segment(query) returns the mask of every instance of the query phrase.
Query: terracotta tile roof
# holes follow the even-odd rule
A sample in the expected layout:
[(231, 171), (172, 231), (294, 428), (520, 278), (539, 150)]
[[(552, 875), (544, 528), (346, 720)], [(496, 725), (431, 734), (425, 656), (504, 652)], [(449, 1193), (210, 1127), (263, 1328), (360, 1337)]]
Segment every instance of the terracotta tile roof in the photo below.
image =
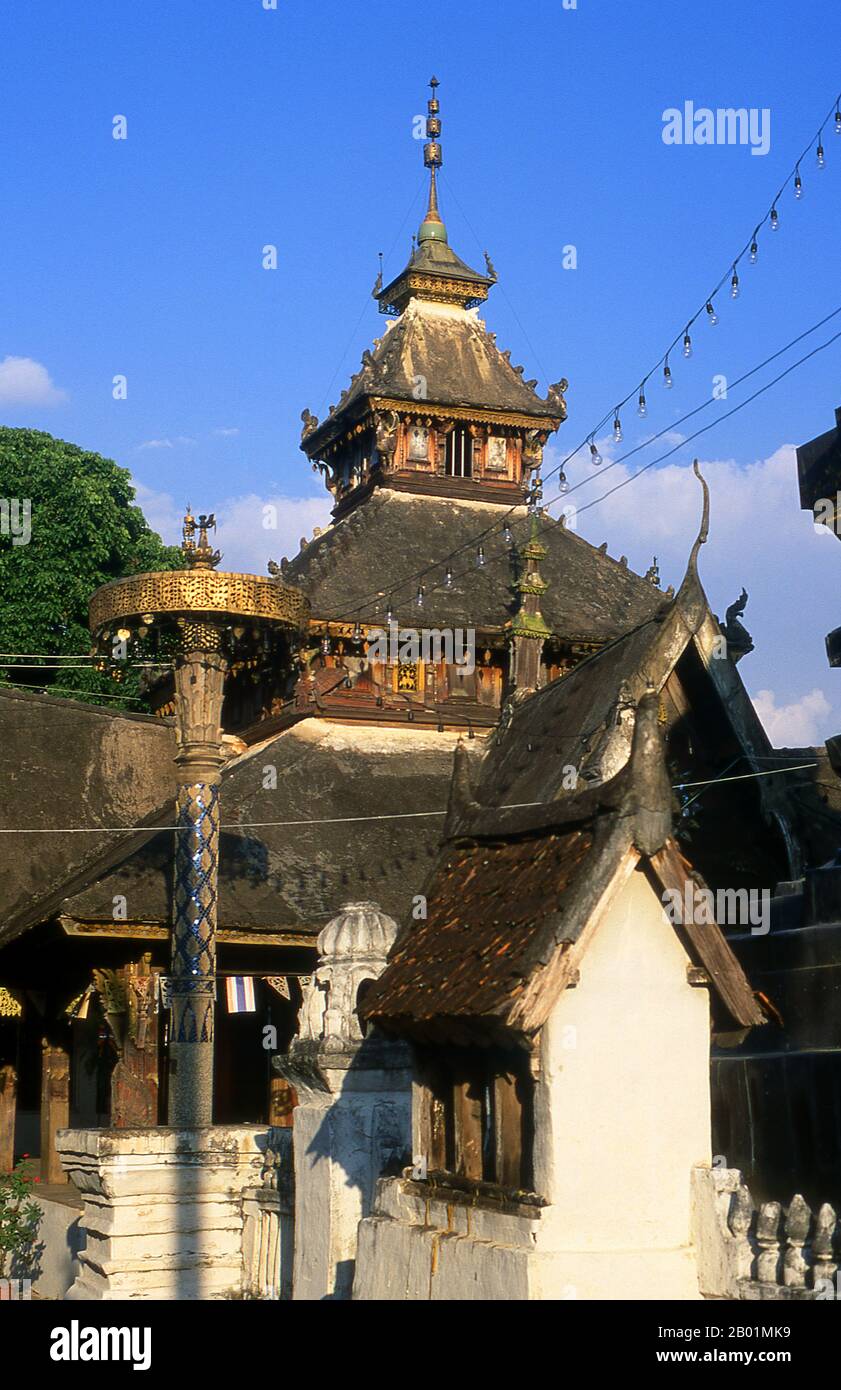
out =
[(406, 1016), (417, 1024), (443, 1017), (504, 1014), (520, 993), (534, 963), (549, 903), (559, 903), (586, 861), (594, 840), (591, 831), (577, 829), (494, 844), (450, 846), (445, 852), (427, 893), (428, 917), (409, 926), (395, 946), (386, 977), (371, 987), (365, 1002), (366, 1015), (376, 1018), (383, 1008), (392, 1022)]

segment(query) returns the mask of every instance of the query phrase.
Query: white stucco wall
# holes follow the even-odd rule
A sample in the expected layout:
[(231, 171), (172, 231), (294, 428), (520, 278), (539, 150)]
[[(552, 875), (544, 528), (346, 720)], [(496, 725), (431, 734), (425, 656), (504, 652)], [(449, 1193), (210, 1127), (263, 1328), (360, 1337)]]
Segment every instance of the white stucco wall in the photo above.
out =
[(320, 1106), (302, 1099), (295, 1112), (294, 1139), (296, 1186), (296, 1209), (293, 1296), (296, 1300), (350, 1299), (353, 1279), (359, 1221), (369, 1212), (377, 1176), (396, 1154), (407, 1155), (410, 1139), (410, 1092), (408, 1076), (403, 1091), (375, 1093), (354, 1092), (346, 1086), (330, 1104)]
[(536, 1098), (535, 1186), (553, 1205), (552, 1219), (564, 1247), (581, 1249), (666, 1248), (688, 1243), (690, 1231), (690, 1173), (694, 1164), (710, 1162), (709, 993), (687, 983), (688, 959), (643, 869), (634, 870), (597, 927), (580, 964), (580, 984), (564, 992), (543, 1030)]
[(710, 1162), (709, 990), (687, 984), (688, 958), (643, 871), (635, 870), (596, 926), (580, 962), (580, 982), (563, 994), (543, 1030), (536, 1093), (535, 1188), (550, 1204), (524, 1215), (496, 1212), (463, 1198), (452, 1200), (403, 1178), (380, 1181), (372, 1215), (360, 1224), (354, 1297), (361, 1299), (698, 1299), (697, 1254), (691, 1243), (692, 1165)]

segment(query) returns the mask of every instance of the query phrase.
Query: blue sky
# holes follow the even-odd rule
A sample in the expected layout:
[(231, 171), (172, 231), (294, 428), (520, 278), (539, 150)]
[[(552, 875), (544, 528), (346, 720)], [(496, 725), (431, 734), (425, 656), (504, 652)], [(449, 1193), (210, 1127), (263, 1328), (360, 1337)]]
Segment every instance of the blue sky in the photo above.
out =
[[(218, 3), (8, 0), (0, 23), (4, 136), (0, 356), (30, 360), (0, 374), (2, 421), (41, 428), (111, 456), (133, 471), (151, 520), (170, 530), (185, 501), (228, 516), (219, 541), (228, 558), (263, 566), (266, 554), (294, 551), (298, 535), (326, 517), (323, 497), (298, 446), (303, 407), (323, 416), (383, 323), (369, 294), (381, 249), (390, 275), (404, 262), (423, 207), (422, 155), (412, 131), (432, 71), (440, 78), (445, 162), (441, 201), (453, 247), (475, 265), (487, 247), (500, 276), (483, 317), (540, 385), (567, 376), (569, 413), (558, 447), (568, 450), (636, 383), (727, 267), (841, 86), (841, 11), (831, 3), (640, 0), (523, 0), (516, 5), (465, 0), (439, 11), (391, 0), (352, 7), (334, 0)], [(840, 552), (799, 513), (791, 446), (829, 428), (841, 399), (841, 340), (742, 412), (580, 520), (581, 531), (644, 568), (657, 548), (666, 582), (678, 580), (698, 500), (685, 468), (697, 448), (713, 481), (713, 535), (703, 572), (713, 607), (722, 612), (743, 581), (752, 593), (747, 616), (758, 646), (741, 668), (770, 725), (789, 705), (788, 736), (824, 736), (841, 728), (841, 675), (826, 668), (822, 635), (837, 624)], [(804, 198), (782, 197), (779, 232), (761, 236), (758, 266), (740, 266), (741, 297), (720, 296), (720, 325), (697, 324), (692, 361), (673, 359), (674, 391), (650, 383), (648, 427), (660, 430), (710, 396), (713, 375), (734, 378), (841, 303), (838, 275), (841, 140), (829, 122), (825, 171), (803, 160)], [(745, 146), (670, 146), (663, 143), (663, 111), (691, 99), (696, 106), (770, 109), (770, 151), (757, 157)], [(601, 483), (583, 456), (567, 470), (584, 503), (622, 474), (620, 465)], [(282, 498), (282, 535), (267, 544), (256, 499)], [(640, 438), (641, 424), (631, 407), (622, 414), (627, 446)], [(278, 270), (261, 267), (265, 244), (278, 246)], [(112, 399), (112, 377), (127, 376), (128, 399)], [(113, 116), (127, 117), (128, 139), (112, 139)], [(577, 247), (578, 269), (562, 269), (567, 245)]]

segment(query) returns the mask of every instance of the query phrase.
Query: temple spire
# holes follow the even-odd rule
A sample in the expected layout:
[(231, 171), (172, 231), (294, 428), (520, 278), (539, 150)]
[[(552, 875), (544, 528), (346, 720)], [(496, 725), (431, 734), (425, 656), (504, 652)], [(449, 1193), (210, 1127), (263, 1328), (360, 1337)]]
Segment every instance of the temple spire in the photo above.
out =
[(426, 122), (427, 142), (424, 146), (424, 164), (430, 171), (430, 180), (427, 212), (418, 232), (418, 243), (434, 240), (447, 243), (447, 233), (438, 208), (437, 171), (442, 166), (442, 152), (438, 138), (441, 132), (441, 121), (439, 115), (440, 105), (437, 99), (436, 91), (439, 84), (437, 78), (433, 77), (429, 84), (432, 94), (428, 101), (428, 114)]
[(549, 552), (540, 539), (540, 522), (541, 512), (538, 505), (541, 488), (538, 480), (533, 501), (529, 507), (529, 538), (521, 553), (527, 566), (515, 586), (519, 594), (519, 603), (510, 628), (512, 640), (510, 671), (510, 682), (513, 689), (537, 690), (541, 683), (541, 659), (544, 643), (552, 634), (540, 610), (540, 601), (548, 586), (541, 576), (540, 563)]
[(438, 79), (434, 77), (430, 80), (431, 95), (428, 102), (424, 164), (429, 171), (429, 181), (427, 209), (417, 235), (417, 244), (413, 237), (411, 256), (405, 268), (388, 285), (375, 287), (381, 314), (400, 316), (413, 299), (470, 309), (485, 300), (496, 276), (489, 264), (485, 274), (478, 273), (458, 257), (449, 245), (447, 231), (439, 211), (438, 179), (442, 165), (440, 105), (437, 97)]

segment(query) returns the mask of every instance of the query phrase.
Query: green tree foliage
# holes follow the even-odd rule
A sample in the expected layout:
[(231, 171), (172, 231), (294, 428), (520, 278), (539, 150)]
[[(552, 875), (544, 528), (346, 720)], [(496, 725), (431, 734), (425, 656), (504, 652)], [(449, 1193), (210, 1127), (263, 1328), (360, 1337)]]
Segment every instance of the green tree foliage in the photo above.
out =
[(31, 1263), (36, 1253), (35, 1240), (42, 1217), (41, 1209), (31, 1198), (33, 1182), (38, 1183), (40, 1178), (31, 1176), (31, 1164), (27, 1162), (28, 1155), (24, 1155), (24, 1159), (17, 1164), (11, 1173), (0, 1175), (0, 1276), (10, 1274), (15, 1264), (24, 1269)]
[[(149, 527), (136, 501), (129, 473), (111, 460), (39, 431), (0, 427), (0, 504), (29, 501), (31, 508), (31, 537), (27, 544), (14, 544), (8, 523), (0, 531), (0, 679), (73, 698), (100, 701), (114, 708), (142, 709), (136, 671), (101, 672), (95, 669), (67, 670), (22, 670), (22, 663), (4, 662), (7, 653), (88, 656), (92, 647), (86, 619), (90, 596), (99, 585), (116, 578), (145, 571), (177, 568), (183, 562), (179, 548), (166, 546)], [(0, 520), (7, 520), (8, 512), (1, 511)]]

